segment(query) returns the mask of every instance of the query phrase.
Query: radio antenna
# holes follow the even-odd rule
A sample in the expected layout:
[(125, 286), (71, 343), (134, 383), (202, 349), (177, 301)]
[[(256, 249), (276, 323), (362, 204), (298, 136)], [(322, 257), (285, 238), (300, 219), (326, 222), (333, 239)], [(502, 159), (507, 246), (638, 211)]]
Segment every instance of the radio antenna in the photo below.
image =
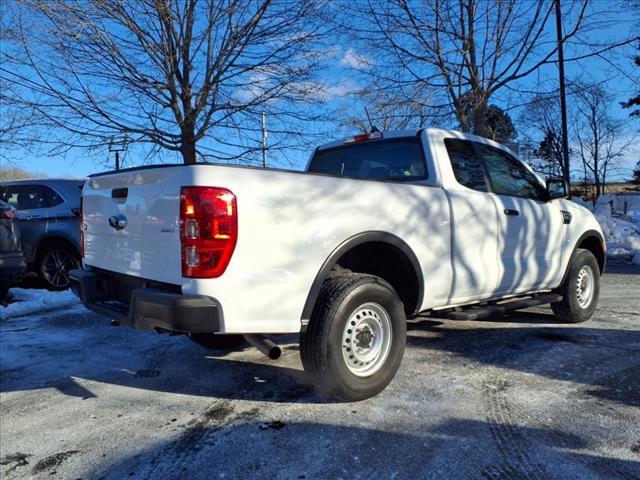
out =
[(373, 123), (369, 114), (367, 107), (365, 105), (364, 109), (371, 129), (370, 133), (373, 133), (380, 132), (380, 131)]

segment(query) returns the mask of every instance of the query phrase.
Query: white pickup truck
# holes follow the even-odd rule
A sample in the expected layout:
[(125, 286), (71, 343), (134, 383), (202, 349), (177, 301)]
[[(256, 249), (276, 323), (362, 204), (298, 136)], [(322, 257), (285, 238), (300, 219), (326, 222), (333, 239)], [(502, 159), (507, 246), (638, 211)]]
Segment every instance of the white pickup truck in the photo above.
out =
[(184, 333), (201, 345), (213, 347), (229, 346), (245, 339), (276, 358), (278, 349), (264, 334), (299, 333), (302, 364), (322, 391), (339, 400), (361, 400), (384, 390), (397, 371), (405, 348), (406, 319), (420, 315), (435, 315), (461, 320), (477, 319), (548, 302), (560, 322), (581, 322), (591, 318), (599, 295), (599, 278), (605, 266), (606, 247), (600, 225), (588, 210), (566, 199), (566, 184), (561, 180), (542, 181), (506, 147), (486, 139), (454, 131), (423, 129), (417, 131), (377, 132), (331, 143), (315, 149), (305, 172), (207, 164), (142, 167), (93, 175), (84, 186), (82, 197), (83, 269), (70, 272), (77, 293), (88, 308), (141, 330)]

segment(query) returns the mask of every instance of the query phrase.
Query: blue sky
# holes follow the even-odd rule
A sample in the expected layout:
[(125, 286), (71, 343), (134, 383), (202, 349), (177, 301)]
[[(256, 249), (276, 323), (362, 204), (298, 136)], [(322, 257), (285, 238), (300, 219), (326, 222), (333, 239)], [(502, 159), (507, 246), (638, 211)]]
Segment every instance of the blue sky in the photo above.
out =
[[(619, 118), (628, 118), (628, 112), (621, 109), (617, 103), (630, 97), (638, 90), (639, 73), (634, 70), (631, 58), (634, 49), (627, 47), (592, 58), (566, 63), (566, 72), (568, 79), (602, 83), (617, 99), (612, 111)], [(326, 68), (321, 77), (324, 87), (325, 108), (329, 111), (347, 110), (364, 113), (364, 105), (350, 95), (365, 83), (356, 72), (360, 58), (367, 55), (349, 42), (342, 39), (326, 49)], [(113, 154), (105, 150), (88, 153), (72, 149), (64, 155), (48, 156), (43, 154), (33, 155), (24, 151), (11, 151), (12, 163), (28, 170), (50, 176), (79, 177), (107, 169), (113, 164)], [(632, 31), (634, 18), (626, 12), (615, 12), (609, 7), (616, 4), (603, 0), (592, 3), (592, 13), (600, 13), (609, 20), (604, 27), (589, 34), (588, 40), (601, 43), (618, 38), (626, 32)], [(269, 154), (269, 165), (298, 169), (303, 168), (310, 153), (318, 141), (339, 138), (355, 133), (338, 123), (320, 126), (327, 132), (320, 140), (316, 137), (310, 138), (308, 150), (295, 150)], [(554, 85), (557, 78), (557, 68), (550, 64), (519, 83), (519, 87), (524, 90), (533, 90)], [(640, 155), (637, 145), (622, 162), (616, 179), (627, 178)], [(142, 163), (142, 153), (134, 148), (123, 154), (123, 166), (133, 166)], [(508, 97), (498, 97), (493, 100), (503, 108), (514, 108), (514, 95)], [(158, 163), (180, 161), (172, 152), (155, 158)], [(635, 125), (629, 122), (627, 135), (637, 135), (640, 126), (637, 121)], [(517, 109), (511, 110), (512, 118), (517, 121)], [(251, 128), (258, 126), (261, 118), (256, 118)], [(567, 52), (566, 56), (571, 58), (572, 52)]]

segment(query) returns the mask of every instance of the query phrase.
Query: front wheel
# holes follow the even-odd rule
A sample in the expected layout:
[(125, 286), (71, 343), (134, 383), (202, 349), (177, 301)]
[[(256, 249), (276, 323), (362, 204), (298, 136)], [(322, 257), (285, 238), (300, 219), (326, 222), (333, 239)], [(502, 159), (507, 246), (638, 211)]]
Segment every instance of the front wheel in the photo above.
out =
[(563, 297), (562, 301), (551, 304), (552, 310), (558, 319), (564, 323), (580, 323), (589, 320), (593, 314), (597, 305), (600, 286), (600, 270), (596, 259), (590, 251), (583, 249), (578, 249), (571, 258), (569, 268), (563, 284), (558, 288)]
[(386, 281), (372, 275), (350, 274), (333, 277), (325, 282), (313, 311), (307, 330), (301, 334), (300, 343), (301, 357), (304, 369), (311, 375), (322, 392), (340, 401), (356, 401), (366, 399), (382, 391), (392, 380), (401, 362), (406, 342), (406, 320), (403, 305), (394, 289)]

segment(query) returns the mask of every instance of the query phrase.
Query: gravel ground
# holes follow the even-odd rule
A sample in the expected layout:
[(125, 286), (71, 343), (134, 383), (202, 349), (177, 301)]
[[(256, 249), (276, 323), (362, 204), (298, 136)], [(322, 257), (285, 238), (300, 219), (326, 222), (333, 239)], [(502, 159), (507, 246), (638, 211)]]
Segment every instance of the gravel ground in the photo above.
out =
[(363, 402), (348, 404), (326, 402), (305, 382), (294, 337), (282, 339), (286, 346), (282, 359), (272, 362), (253, 349), (217, 355), (189, 342), (187, 338), (136, 332), (125, 327), (117, 327), (76, 305), (48, 313), (0, 321), (1, 382), (0, 387), (0, 471), (5, 479), (23, 478), (106, 479), (140, 478), (379, 479), (395, 478), (510, 479), (640, 479), (640, 269), (613, 266), (604, 277), (600, 307), (592, 321), (579, 325), (557, 325), (547, 309), (533, 309), (481, 322), (459, 322), (426, 318), (411, 322), (405, 359), (394, 381), (381, 395)]

